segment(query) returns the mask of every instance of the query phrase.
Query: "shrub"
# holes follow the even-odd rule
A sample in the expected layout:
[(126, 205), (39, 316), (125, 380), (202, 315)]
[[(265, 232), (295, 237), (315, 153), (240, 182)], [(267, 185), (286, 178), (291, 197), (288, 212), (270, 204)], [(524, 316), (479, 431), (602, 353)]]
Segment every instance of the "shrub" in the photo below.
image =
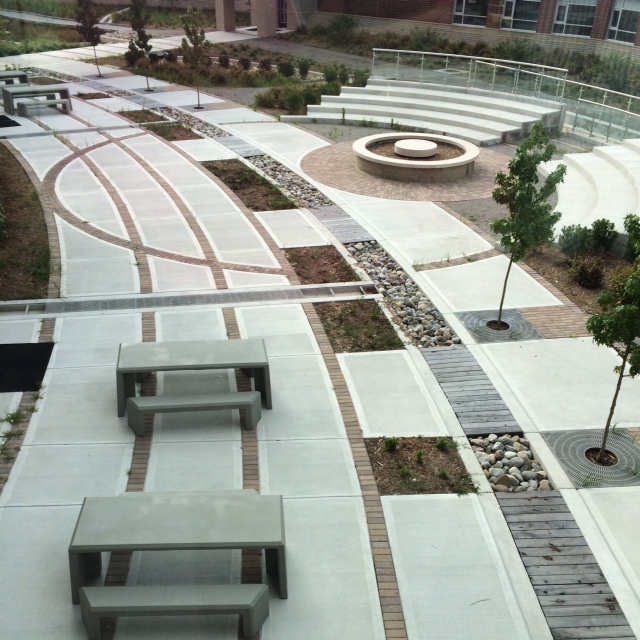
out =
[(311, 66), (311, 62), (306, 59), (301, 59), (298, 63), (298, 70), (299, 74), (302, 79), (306, 79), (308, 75)]
[(561, 251), (566, 255), (573, 257), (586, 254), (589, 250), (591, 245), (591, 233), (589, 229), (580, 225), (571, 225), (562, 228), (558, 241)]
[(394, 437), (390, 437), (392, 438), (385, 438), (385, 447), (386, 451), (392, 453), (397, 451), (398, 447), (398, 439)]
[(255, 106), (259, 108), (281, 108), (282, 100), (282, 87), (271, 87), (271, 88), (256, 95), (255, 98)]
[(340, 95), (341, 91), (341, 86), (339, 82), (333, 81), (334, 82), (329, 82), (322, 85), (320, 91), (321, 95), (336, 95), (334, 96)]
[(327, 30), (331, 41), (335, 44), (340, 44), (349, 40), (349, 36), (354, 32), (361, 22), (354, 16), (350, 14), (341, 13), (334, 16), (329, 23)]
[(624, 228), (628, 236), (625, 252), (625, 257), (629, 262), (633, 262), (640, 257), (640, 217), (634, 214), (628, 214), (624, 220)]
[(354, 70), (352, 86), (359, 87), (364, 87), (367, 85), (369, 74), (366, 70), (359, 69)]
[(320, 104), (321, 98), (320, 87), (317, 85), (305, 85), (302, 92), (304, 104), (308, 105), (311, 104)]
[(400, 476), (404, 478), (407, 478), (411, 476), (412, 474), (411, 470), (409, 468), (405, 467), (402, 467), (400, 471)]
[(267, 57), (263, 58), (261, 58), (258, 65), (260, 70), (269, 71), (271, 71), (272, 65), (271, 59)]
[(341, 66), (338, 70), (338, 77), (341, 84), (344, 85), (348, 84), (350, 75), (348, 70), (345, 66)]
[(632, 264), (627, 266), (622, 266), (618, 267), (611, 272), (609, 276), (609, 286), (608, 288), (614, 298), (616, 306), (625, 302), (624, 288), (628, 279), (634, 271), (635, 268)]
[(293, 77), (295, 74), (295, 68), (292, 62), (288, 61), (284, 61), (282, 62), (278, 62), (277, 67), (280, 74), (285, 77)]
[(457, 447), (456, 443), (452, 440), (448, 438), (440, 438), (436, 444), (436, 448), (441, 451), (446, 452), (452, 449), (456, 449)]
[(165, 60), (169, 63), (177, 63), (178, 58), (176, 52), (172, 50), (167, 51), (167, 52)]
[(229, 56), (225, 53), (221, 53), (218, 57), (218, 64), (223, 68), (229, 68), (230, 66), (230, 60)]
[(420, 465), (422, 465), (424, 461), (424, 454), (423, 450), (417, 450), (416, 453), (416, 463)]
[(242, 68), (243, 70), (248, 71), (251, 67), (251, 63), (252, 65), (251, 59), (246, 56), (241, 56), (238, 60), (238, 66)]
[(303, 92), (298, 88), (289, 87), (285, 92), (283, 98), (283, 107), (291, 114), (295, 114), (299, 113), (304, 105), (304, 101)]
[(576, 256), (572, 261), (570, 269), (570, 273), (573, 280), (581, 286), (591, 289), (596, 289), (603, 285), (604, 273), (604, 264), (600, 257), (592, 255)]
[(325, 77), (325, 81), (330, 84), (338, 80), (338, 70), (332, 66), (328, 66), (323, 69), (323, 72)]
[(591, 246), (594, 251), (609, 252), (613, 246), (618, 236), (614, 223), (606, 219), (602, 218), (593, 222), (591, 228)]

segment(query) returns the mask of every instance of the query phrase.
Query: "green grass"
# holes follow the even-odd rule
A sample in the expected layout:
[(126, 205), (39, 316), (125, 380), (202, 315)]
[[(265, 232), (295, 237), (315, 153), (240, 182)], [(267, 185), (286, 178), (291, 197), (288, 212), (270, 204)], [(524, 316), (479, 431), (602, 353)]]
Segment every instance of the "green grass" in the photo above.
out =
[(43, 51), (49, 51), (73, 47), (82, 41), (75, 29), (45, 25), (28, 24), (13, 20), (4, 20), (4, 29), (0, 30), (0, 56), (18, 55), (28, 53)]

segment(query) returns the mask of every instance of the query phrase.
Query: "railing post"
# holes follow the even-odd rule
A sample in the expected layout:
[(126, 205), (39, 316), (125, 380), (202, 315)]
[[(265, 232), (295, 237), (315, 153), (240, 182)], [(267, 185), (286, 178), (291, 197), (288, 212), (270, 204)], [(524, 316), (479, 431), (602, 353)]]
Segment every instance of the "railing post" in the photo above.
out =
[(372, 53), (372, 61), (371, 76), (373, 77), (375, 74), (375, 58), (376, 54), (375, 49)]
[(473, 64), (473, 60), (472, 58), (469, 62), (469, 71), (468, 76), (467, 89), (469, 89), (471, 85), (472, 70)]
[(497, 65), (494, 63), (493, 73), (492, 76), (491, 89), (493, 92), (495, 85), (495, 81), (497, 69)]
[(575, 131), (576, 126), (580, 112), (580, 108), (581, 104), (580, 98), (579, 97), (575, 114), (572, 132)]
[(396, 80), (399, 80), (399, 70), (400, 54), (401, 53), (397, 52), (397, 56), (396, 75)]
[(515, 95), (517, 92), (518, 83), (519, 79), (520, 68), (519, 65), (516, 69), (514, 76), (514, 83), (513, 87), (512, 92)]
[(477, 76), (478, 61), (474, 59), (474, 71), (473, 86), (475, 89)]
[(625, 115), (624, 125), (624, 129), (622, 139), (626, 137), (629, 125), (630, 117), (630, 109)]
[(420, 78), (420, 82), (424, 81), (423, 80), (424, 59), (424, 54), (422, 54), (421, 57), (421, 65)]
[(560, 101), (561, 100), (563, 99), (566, 86), (567, 78), (567, 73), (566, 71), (562, 79), (562, 89), (560, 97)]
[(445, 71), (443, 75), (443, 85), (446, 86), (448, 70), (448, 62), (449, 64), (448, 55), (445, 59)]
[(611, 127), (611, 123), (613, 115), (614, 112), (612, 110), (610, 113), (608, 125), (607, 130), (606, 137), (605, 141), (608, 142), (609, 140), (610, 133)]

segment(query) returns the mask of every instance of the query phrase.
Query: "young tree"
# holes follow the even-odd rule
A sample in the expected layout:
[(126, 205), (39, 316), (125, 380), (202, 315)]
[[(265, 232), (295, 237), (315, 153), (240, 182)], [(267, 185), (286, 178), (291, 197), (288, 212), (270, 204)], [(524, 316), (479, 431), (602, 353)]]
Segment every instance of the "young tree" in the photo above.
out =
[(618, 375), (616, 387), (605, 426), (601, 447), (596, 460), (601, 461), (605, 451), (608, 436), (623, 378), (628, 377), (632, 378), (640, 374), (640, 261), (636, 261), (631, 273), (623, 283), (602, 293), (598, 300), (602, 313), (592, 315), (587, 322), (587, 329), (592, 333), (596, 344), (615, 348), (622, 358), (622, 363), (613, 369)]
[(547, 178), (539, 188), (538, 167), (542, 162), (550, 161), (557, 148), (545, 135), (541, 121), (533, 126), (531, 135), (518, 146), (515, 157), (509, 162), (509, 173), (499, 172), (495, 178), (496, 187), (492, 195), (496, 203), (506, 205), (510, 215), (506, 218), (494, 221), (490, 226), (492, 231), (501, 236), (501, 243), (510, 258), (504, 282), (495, 329), (502, 329), (502, 314), (508, 280), (513, 262), (521, 261), (528, 250), (545, 244), (553, 240), (553, 229), (561, 216), (560, 212), (553, 212), (549, 199), (565, 176), (567, 166), (560, 164)]
[[(136, 33), (136, 37), (130, 41), (128, 50), (125, 54), (125, 58), (129, 64), (134, 65), (143, 58), (146, 58), (152, 47), (149, 43), (151, 36), (146, 33), (146, 25), (149, 18), (149, 14), (147, 10), (147, 0), (131, 0), (129, 10), (131, 27)], [(149, 85), (149, 77), (146, 75), (147, 91), (152, 91)]]
[(76, 0), (76, 19), (78, 23), (76, 29), (82, 37), (84, 41), (94, 48), (94, 56), (96, 65), (98, 72), (98, 77), (102, 77), (97, 58), (96, 47), (100, 42), (100, 30), (97, 26), (98, 20), (97, 8), (93, 0)]
[(200, 102), (198, 75), (204, 64), (206, 59), (205, 52), (208, 45), (205, 37), (204, 26), (205, 20), (201, 10), (199, 8), (195, 11), (190, 7), (186, 14), (181, 15), (181, 20), (186, 37), (182, 39), (183, 62), (190, 67), (194, 73), (196, 83), (197, 97), (197, 104), (196, 109), (202, 109)]

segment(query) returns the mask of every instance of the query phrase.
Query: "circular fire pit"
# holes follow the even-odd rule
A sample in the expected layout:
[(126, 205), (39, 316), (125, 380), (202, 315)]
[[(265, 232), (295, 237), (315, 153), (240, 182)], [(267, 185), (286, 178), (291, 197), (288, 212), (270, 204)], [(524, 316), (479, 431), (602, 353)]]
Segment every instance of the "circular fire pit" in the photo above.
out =
[[(406, 182), (427, 182), (440, 183), (455, 180), (469, 175), (473, 172), (474, 162), (479, 154), (479, 149), (473, 144), (463, 140), (446, 136), (427, 134), (390, 133), (365, 137), (354, 142), (352, 147), (356, 157), (356, 165), (361, 171), (377, 177)], [(437, 159), (439, 145), (458, 149), (459, 156), (446, 159)], [(375, 150), (376, 144), (394, 142), (394, 157), (377, 154)]]

